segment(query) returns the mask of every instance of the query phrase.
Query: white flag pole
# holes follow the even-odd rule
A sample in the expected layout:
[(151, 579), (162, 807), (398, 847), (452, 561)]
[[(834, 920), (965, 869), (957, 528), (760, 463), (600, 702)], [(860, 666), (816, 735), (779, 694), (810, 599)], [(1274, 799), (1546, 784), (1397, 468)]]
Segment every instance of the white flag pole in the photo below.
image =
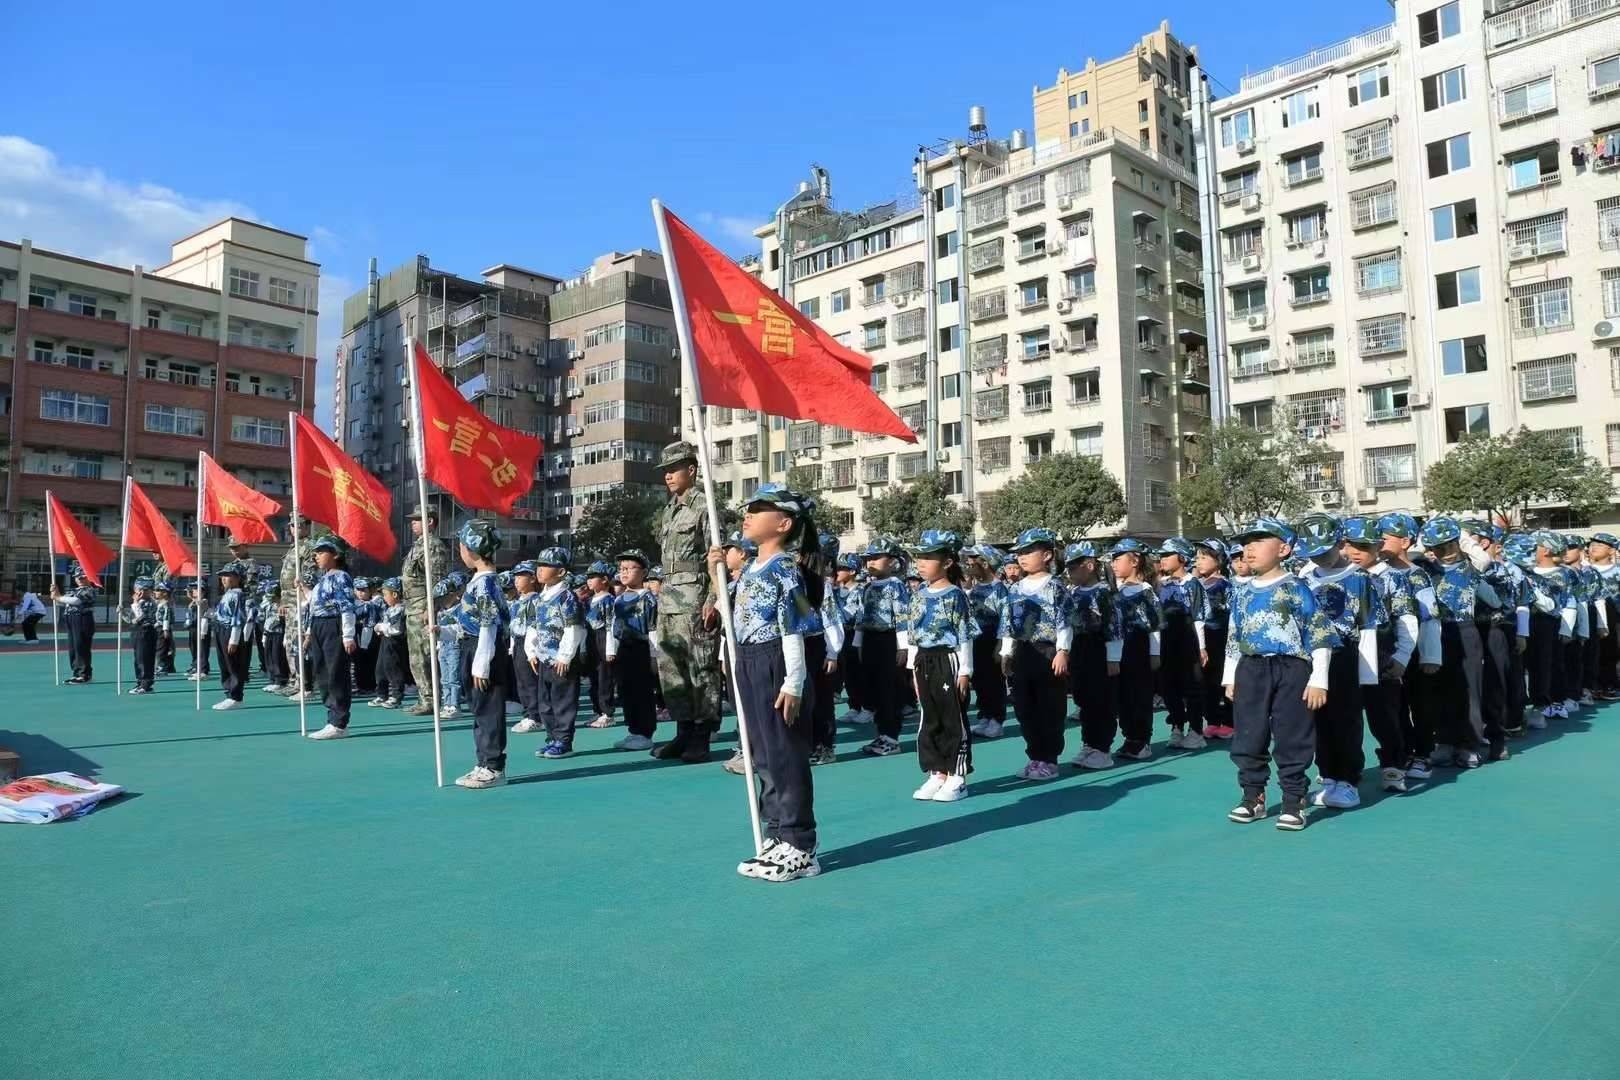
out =
[[(47, 506), (46, 511), (49, 580), (53, 590), (56, 586), (55, 567), (54, 516), (51, 511), (56, 499), (48, 489), (46, 495)], [(54, 683), (61, 686), (60, 669), (60, 637), (57, 612), (60, 601), (53, 596), (52, 603), (52, 626)]]
[(198, 491), (195, 526), (197, 543), (196, 573), (194, 580), (198, 585), (193, 618), (197, 631), (200, 656), (196, 659), (195, 710), (201, 712), (201, 700), (202, 674), (207, 656), (212, 652), (211, 627), (205, 625), (202, 613), (205, 609), (206, 589), (202, 559), (204, 526), (203, 522), (204, 506), (204, 489), (206, 482), (205, 451), (199, 450), (197, 479)]
[[(415, 338), (405, 340), (406, 356), (405, 370), (407, 374), (411, 416), (411, 448), (416, 467), (421, 535), (424, 551), (424, 579), (427, 607), (426, 611), (431, 702), (434, 733), (436, 778), (437, 786), (444, 787), (444, 777), (439, 677), (437, 658), (437, 629), (434, 613), (434, 580), (431, 559), (432, 546), (436, 539), (431, 532), (427, 515), (428, 510), (422, 404), (416, 367)], [(418, 682), (418, 701), (421, 696), (421, 686)]]
[[(663, 205), (656, 197), (651, 204), (669, 285), (683, 367), (683, 378), (692, 391), (692, 416), (698, 439), (699, 458), (712, 548), (722, 544), (719, 515), (713, 485), (709, 436), (703, 413), (701, 386), (698, 379), (690, 322), (677, 265), (673, 257)], [(723, 625), (727, 673), (732, 685), (751, 827), (757, 855), (763, 851), (763, 838), (750, 743), (747, 730), (744, 701), (737, 681), (736, 644), (730, 593), (722, 581), (715, 581), (716, 594)]]
[(296, 554), (300, 543), (299, 478), (297, 453), (299, 412), (289, 410), (288, 431), (292, 434), (289, 441), (292, 484), (292, 540), (295, 553), (294, 607), (295, 619), (295, 640), (297, 644), (297, 660), (299, 679), (298, 705), (301, 737), (307, 737), (307, 695), (303, 682), (304, 644), (303, 640), (302, 605), (298, 592), (302, 585), (302, 570), (301, 559)]
[(118, 592), (115, 605), (117, 613), (117, 636), (115, 640), (115, 660), (117, 676), (117, 693), (122, 696), (122, 669), (123, 599), (126, 594), (126, 578), (125, 567), (129, 513), (131, 476), (126, 473), (122, 505), (122, 519), (119, 558), (119, 573)]

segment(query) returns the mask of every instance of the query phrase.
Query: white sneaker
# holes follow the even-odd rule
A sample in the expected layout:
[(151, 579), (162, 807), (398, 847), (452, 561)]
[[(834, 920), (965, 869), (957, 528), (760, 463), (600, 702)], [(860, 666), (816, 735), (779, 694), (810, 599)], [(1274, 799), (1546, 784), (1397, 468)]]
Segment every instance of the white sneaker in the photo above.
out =
[(458, 714), (456, 709), (447, 706), (440, 709), (438, 716), (441, 721), (448, 720), (452, 720), (456, 718)]
[(280, 693), (284, 687), (280, 684), (275, 683), (271, 683), (261, 688), (263, 692), (272, 693)]
[(765, 866), (764, 859), (780, 841), (774, 838), (767, 837), (764, 841), (763, 850), (758, 854), (739, 863), (737, 870), (741, 876), (759, 878)]
[(1131, 760), (1144, 761), (1153, 759), (1153, 750), (1150, 743), (1145, 743), (1138, 751), (1132, 752), (1125, 751), (1123, 747), (1113, 755), (1117, 758), (1121, 757)]
[(932, 801), (941, 802), (952, 802), (960, 800), (966, 796), (966, 779), (962, 776), (953, 774), (946, 777), (944, 781), (932, 797)]
[(1101, 770), (1113, 767), (1115, 762), (1111, 755), (1103, 751), (1088, 747), (1075, 757), (1072, 763), (1081, 769), (1092, 770)]
[(1590, 691), (1583, 691), (1579, 701), (1582, 706), (1592, 706), (1596, 704), (1595, 698)]
[(1398, 768), (1391, 767), (1381, 769), (1381, 789), (1387, 792), (1404, 793), (1407, 789), (1404, 770)]
[(791, 881), (803, 877), (812, 877), (821, 873), (821, 867), (813, 852), (806, 852), (785, 841), (780, 841), (758, 858), (759, 870), (754, 876), (761, 880), (776, 883)]
[(240, 708), (242, 703), (234, 699), (226, 698), (214, 704), (211, 708), (216, 711), (230, 711)]
[(289, 699), (295, 703), (319, 703), (323, 700), (314, 690), (306, 690), (301, 692), (290, 695)]
[(652, 739), (644, 735), (634, 734), (629, 734), (614, 744), (615, 749), (631, 751), (637, 751), (650, 750), (654, 744)]
[(327, 724), (307, 737), (313, 740), (333, 740), (347, 737), (348, 733), (347, 728), (339, 728), (331, 724)]
[(923, 783), (913, 794), (913, 799), (921, 801), (931, 801), (944, 785), (946, 780), (942, 774), (930, 773)]
[(985, 720), (972, 725), (970, 729), (973, 735), (979, 738), (990, 740), (1000, 739), (1003, 732), (1003, 723), (993, 720)]
[(1526, 724), (1530, 729), (1543, 730), (1547, 728), (1549, 718), (1555, 715), (1550, 706), (1545, 709), (1531, 712), (1526, 719)]
[(1180, 745), (1182, 750), (1196, 750), (1205, 748), (1207, 743), (1203, 735), (1198, 732), (1189, 730), (1185, 734)]
[(840, 718), (840, 722), (850, 725), (864, 723), (867, 714), (862, 710), (850, 709)]
[(492, 770), (483, 766), (477, 766), (468, 773), (459, 778), (455, 782), (457, 786), (474, 789), (486, 788), (505, 784), (505, 778), (503, 772)]
[(524, 718), (510, 729), (512, 734), (525, 734), (537, 731), (542, 730), (542, 725), (531, 718)]
[(1560, 704), (1566, 717), (1568, 713), (1578, 711), (1580, 703), (1572, 698), (1567, 698)]
[(207, 677), (200, 673), (191, 673), (186, 676), (187, 681), (202, 681)]
[(1326, 789), (1324, 801), (1319, 804), (1330, 808), (1341, 809), (1349, 809), (1358, 807), (1360, 802), (1358, 789), (1347, 782), (1341, 781), (1334, 781), (1330, 787)]

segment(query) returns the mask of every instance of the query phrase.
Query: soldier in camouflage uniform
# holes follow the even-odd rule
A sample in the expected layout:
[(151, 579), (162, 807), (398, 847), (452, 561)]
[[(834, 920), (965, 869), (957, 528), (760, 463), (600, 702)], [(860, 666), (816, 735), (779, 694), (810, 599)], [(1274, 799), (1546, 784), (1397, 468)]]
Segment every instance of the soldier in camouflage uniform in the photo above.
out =
[(719, 623), (706, 558), (709, 545), (705, 503), (697, 484), (697, 451), (691, 443), (683, 441), (666, 446), (658, 463), (672, 498), (656, 521), (664, 574), (663, 586), (658, 596), (658, 637), (657, 670), (665, 704), (676, 726), (675, 739), (652, 750), (653, 757), (697, 763), (709, 760), (709, 743), (720, 722)]
[[(435, 634), (427, 625), (428, 601), (426, 581), (429, 558), (435, 583), (442, 581), (450, 568), (448, 547), (434, 534), (438, 521), (436, 512), (430, 508), (426, 514), (430, 535), (422, 536), (421, 516), (411, 516), (411, 527), (415, 539), (404, 560), (401, 572), (402, 597), (406, 611), (406, 632), (410, 666), (417, 688), (417, 703), (405, 711), (406, 715), (429, 716), (433, 714), (430, 661), (429, 653)], [(451, 673), (448, 677), (459, 678), (459, 673)], [(441, 680), (447, 676), (441, 671)]]
[[(301, 518), (298, 533), (283, 558), (278, 579), (280, 584), (279, 612), (284, 622), (283, 646), (290, 678), (278, 693), (282, 696), (293, 696), (301, 692), (305, 673), (302, 661), (302, 644), (296, 631), (299, 581), (303, 570), (314, 570), (313, 542), (310, 537), (310, 521)], [(302, 628), (307, 632), (307, 625)]]

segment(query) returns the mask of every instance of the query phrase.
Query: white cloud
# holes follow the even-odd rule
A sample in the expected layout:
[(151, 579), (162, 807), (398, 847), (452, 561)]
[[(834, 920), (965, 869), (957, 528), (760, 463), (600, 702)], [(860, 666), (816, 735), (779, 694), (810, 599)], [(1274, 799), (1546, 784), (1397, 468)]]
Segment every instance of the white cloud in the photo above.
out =
[(753, 234), (755, 229), (764, 223), (764, 219), (743, 216), (718, 214), (703, 210), (696, 215), (696, 220), (708, 234), (708, 239), (721, 245), (730, 244), (742, 245), (748, 252), (756, 253), (760, 242)]
[[(26, 236), (35, 246), (117, 266), (158, 266), (168, 261), (170, 243), (227, 216), (263, 221), (250, 207), (237, 201), (189, 195), (158, 184), (109, 176), (102, 169), (65, 164), (49, 149), (19, 136), (0, 135), (0, 236), (13, 241)], [(356, 287), (348, 278), (323, 273), (319, 291), (317, 422), (324, 428), (331, 427), (335, 348), (341, 338), (341, 303)], [(311, 227), (310, 258), (316, 262), (342, 248), (341, 239), (327, 228)]]

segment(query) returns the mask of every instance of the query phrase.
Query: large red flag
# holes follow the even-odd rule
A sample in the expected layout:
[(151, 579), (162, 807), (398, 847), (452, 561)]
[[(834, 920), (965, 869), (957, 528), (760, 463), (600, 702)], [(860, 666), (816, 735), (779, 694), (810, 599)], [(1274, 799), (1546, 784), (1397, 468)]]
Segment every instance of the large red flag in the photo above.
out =
[(341, 450), (327, 435), (301, 415), (294, 415), (293, 481), (299, 515), (327, 526), (358, 549), (386, 563), (393, 555), (398, 544), (390, 525), (391, 497), (384, 485)]
[(915, 443), (916, 434), (870, 387), (871, 359), (845, 346), (707, 242), (666, 209), (671, 270), (678, 275), (691, 328), (701, 400), (706, 405), (751, 409), (794, 419), (811, 419), (860, 431), (890, 435)]
[(114, 553), (95, 536), (94, 532), (82, 523), (63, 506), (52, 493), (46, 492), (47, 511), (50, 518), (53, 543), (52, 554), (70, 555), (79, 563), (87, 579), (97, 587), (101, 587), (100, 570), (115, 560)]
[(276, 541), (277, 535), (267, 519), (283, 511), (280, 504), (242, 483), (217, 463), (211, 456), (204, 451), (201, 455), (203, 466), (201, 480), (203, 487), (203, 524), (227, 527), (233, 539), (241, 543), (262, 543)]
[(498, 425), (481, 414), (440, 372), (421, 344), (414, 342), (415, 374), (423, 420), (422, 433), (426, 477), (449, 491), (458, 501), (472, 508), (493, 509), (510, 516), (514, 503), (531, 489), (542, 446), (539, 438)]
[(193, 553), (175, 531), (173, 527), (136, 481), (131, 480), (123, 540), (124, 546), (157, 553), (171, 575), (195, 575), (197, 571)]

